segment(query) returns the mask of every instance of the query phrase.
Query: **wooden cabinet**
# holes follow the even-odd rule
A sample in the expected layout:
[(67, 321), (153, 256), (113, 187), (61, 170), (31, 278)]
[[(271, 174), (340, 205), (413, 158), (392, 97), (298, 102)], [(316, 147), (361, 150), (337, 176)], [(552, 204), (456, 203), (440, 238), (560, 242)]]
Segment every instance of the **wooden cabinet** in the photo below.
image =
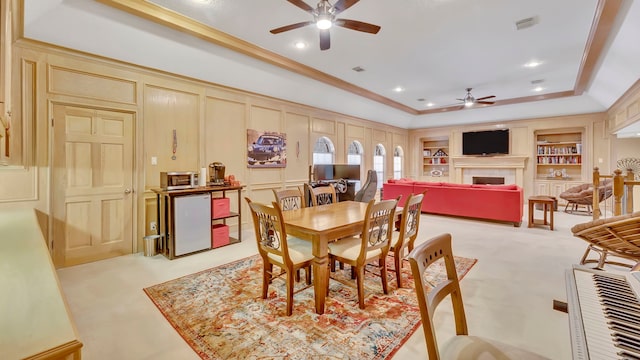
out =
[(449, 175), (449, 140), (444, 138), (437, 139), (422, 139), (423, 160), (422, 173), (423, 176), (446, 177)]
[(557, 198), (559, 204), (566, 204), (566, 201), (558, 197), (561, 193), (574, 186), (582, 184), (582, 182), (572, 182), (552, 180), (537, 180), (535, 183), (535, 195), (542, 195), (553, 196)]
[(571, 180), (581, 180), (582, 176), (582, 140), (583, 136), (581, 131), (574, 132), (552, 133), (536, 133), (536, 179)]

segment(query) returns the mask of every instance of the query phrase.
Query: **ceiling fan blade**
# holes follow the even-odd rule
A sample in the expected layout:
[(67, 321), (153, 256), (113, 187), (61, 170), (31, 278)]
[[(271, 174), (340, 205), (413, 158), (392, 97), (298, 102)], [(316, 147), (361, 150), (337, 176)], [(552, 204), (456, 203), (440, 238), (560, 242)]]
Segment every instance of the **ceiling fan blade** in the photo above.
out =
[(349, 8), (358, 2), (360, 1), (358, 0), (340, 0), (336, 2), (334, 6), (333, 6), (335, 10), (335, 14), (337, 14)]
[(476, 99), (476, 100), (481, 101), (479, 100), (484, 100), (492, 98), (495, 98), (495, 96), (493, 95), (489, 96), (487, 96)]
[(299, 0), (286, 0), (290, 3), (294, 5), (307, 12), (308, 12), (312, 13), (314, 9), (309, 5), (304, 2), (305, 1)]
[(477, 104), (480, 104), (491, 105), (495, 103), (494, 101), (476, 101)]
[(276, 34), (295, 29), (316, 23), (313, 21), (305, 21), (307, 22), (303, 22), (292, 24), (278, 28), (270, 30), (271, 34)]
[(323, 29), (325, 30), (320, 30), (319, 35), (320, 33), (320, 49), (322, 50), (326, 50), (330, 48), (330, 34), (328, 29)]
[(336, 19), (334, 23), (335, 25), (354, 30), (373, 34), (377, 34), (381, 27), (376, 25), (371, 24), (359, 21), (346, 19)]

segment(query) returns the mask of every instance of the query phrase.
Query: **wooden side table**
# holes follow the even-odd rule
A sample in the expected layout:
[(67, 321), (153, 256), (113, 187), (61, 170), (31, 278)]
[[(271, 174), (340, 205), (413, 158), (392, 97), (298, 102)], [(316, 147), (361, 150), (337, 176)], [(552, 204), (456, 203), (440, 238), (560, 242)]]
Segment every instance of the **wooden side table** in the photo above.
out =
[[(554, 205), (556, 201), (555, 197), (549, 196), (532, 196), (528, 198), (528, 227), (532, 227), (535, 225), (549, 225), (551, 231), (553, 230), (554, 216)], [(538, 221), (537, 224), (534, 218), (534, 210), (535, 204), (542, 204), (543, 218), (542, 222)], [(547, 210), (549, 213), (549, 221), (547, 221)]]

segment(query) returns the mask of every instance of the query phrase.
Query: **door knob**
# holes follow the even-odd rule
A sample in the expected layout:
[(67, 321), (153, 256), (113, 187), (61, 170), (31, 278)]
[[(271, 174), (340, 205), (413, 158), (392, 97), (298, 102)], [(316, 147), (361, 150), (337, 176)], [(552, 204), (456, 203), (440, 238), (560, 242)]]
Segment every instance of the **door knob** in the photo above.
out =
[(125, 195), (126, 194), (128, 194), (132, 193), (132, 190), (128, 188), (124, 190)]

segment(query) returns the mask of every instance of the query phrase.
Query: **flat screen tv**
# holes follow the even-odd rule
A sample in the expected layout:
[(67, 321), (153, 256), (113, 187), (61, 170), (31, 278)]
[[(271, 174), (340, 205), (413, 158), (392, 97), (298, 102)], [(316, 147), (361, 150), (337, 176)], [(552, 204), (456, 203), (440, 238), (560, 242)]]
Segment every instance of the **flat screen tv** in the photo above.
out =
[(463, 149), (462, 148), (463, 155), (490, 155), (509, 154), (509, 129), (503, 130), (494, 130), (470, 132), (464, 132), (462, 141)]
[(360, 165), (332, 164), (328, 164), (324, 165), (314, 165), (313, 172), (315, 180), (319, 181), (324, 180), (337, 180), (341, 179), (352, 180), (360, 180)]

